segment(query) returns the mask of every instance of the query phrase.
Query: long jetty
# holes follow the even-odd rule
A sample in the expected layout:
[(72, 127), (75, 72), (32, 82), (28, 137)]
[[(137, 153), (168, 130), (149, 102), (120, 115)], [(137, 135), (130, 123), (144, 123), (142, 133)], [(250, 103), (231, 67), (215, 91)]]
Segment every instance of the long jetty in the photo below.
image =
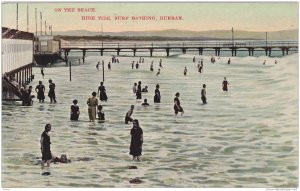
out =
[(170, 56), (170, 50), (178, 50), (185, 54), (189, 50), (194, 51), (198, 51), (200, 56), (205, 51), (214, 51), (216, 56), (220, 56), (221, 51), (231, 51), (233, 57), (237, 55), (237, 51), (248, 51), (250, 56), (254, 56), (254, 51), (265, 51), (266, 56), (271, 56), (273, 51), (281, 51), (283, 56), (289, 54), (289, 51), (298, 51), (298, 41), (261, 41), (263, 40), (255, 41), (251, 41), (210, 41), (192, 42), (194, 41), (182, 42), (175, 41), (173, 42), (158, 42), (154, 43), (136, 42), (131, 43), (127, 42), (105, 42), (105, 43), (97, 41), (65, 41), (61, 43), (61, 51), (64, 51), (66, 58), (70, 51), (82, 51), (84, 60), (87, 51), (93, 51), (100, 52), (101, 56), (103, 56), (103, 52), (116, 52), (118, 56), (122, 52), (133, 52), (133, 56), (136, 56), (136, 52), (144, 52), (149, 51), (151, 58), (154, 52), (166, 51), (166, 56)]

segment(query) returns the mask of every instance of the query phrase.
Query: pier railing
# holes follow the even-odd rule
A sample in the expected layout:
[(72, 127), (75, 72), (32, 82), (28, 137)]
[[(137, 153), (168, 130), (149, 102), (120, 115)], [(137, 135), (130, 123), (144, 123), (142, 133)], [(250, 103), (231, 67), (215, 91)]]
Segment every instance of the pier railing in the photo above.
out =
[(288, 54), (290, 50), (298, 50), (298, 41), (271, 41), (255, 40), (257, 41), (252, 40), (246, 41), (237, 40), (235, 41), (179, 41), (157, 42), (151, 42), (151, 43), (142, 41), (128, 42), (121, 41), (119, 42), (112, 42), (90, 41), (67, 41), (61, 43), (61, 48), (65, 53), (65, 58), (71, 50), (78, 50), (83, 52), (83, 57), (84, 59), (87, 50), (101, 51), (100, 52), (103, 57), (103, 51), (116, 51), (118, 56), (121, 51), (132, 51), (135, 57), (137, 51), (149, 51), (152, 58), (154, 51), (166, 51), (167, 56), (171, 55), (170, 54), (170, 50), (172, 49), (182, 50), (182, 53), (185, 54), (187, 50), (199, 50), (199, 55), (203, 55), (203, 50), (212, 49), (214, 50), (216, 56), (220, 56), (220, 51), (228, 51), (228, 50), (232, 52), (232, 56), (236, 56), (237, 51), (245, 51), (245, 50), (249, 52), (249, 56), (253, 56), (254, 51), (265, 51), (267, 56), (271, 56), (272, 50), (281, 51), (283, 55)]
[(298, 48), (298, 41), (253, 41), (235, 41), (234, 42), (230, 41), (199, 41), (191, 42), (193, 41), (181, 42), (176, 41), (174, 42), (168, 41), (170, 42), (137, 42), (139, 41), (133, 42), (110, 42), (88, 41), (65, 41), (61, 43), (61, 48), (66, 49), (64, 48), (75, 49), (102, 49), (100, 48), (109, 49), (149, 49), (153, 48), (157, 49), (161, 48), (162, 49), (168, 48), (172, 49), (193, 48), (249, 48), (247, 47), (256, 48), (265, 48), (263, 47), (278, 48), (283, 47)]

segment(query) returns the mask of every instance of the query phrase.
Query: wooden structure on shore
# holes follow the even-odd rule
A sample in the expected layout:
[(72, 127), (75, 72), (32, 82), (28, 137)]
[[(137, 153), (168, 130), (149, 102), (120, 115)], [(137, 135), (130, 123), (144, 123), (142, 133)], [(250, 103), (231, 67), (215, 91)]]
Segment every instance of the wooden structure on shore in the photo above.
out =
[[(32, 69), (33, 65), (33, 48), (34, 48), (33, 44), (34, 34), (4, 27), (2, 27), (2, 81), (4, 76), (9, 77), (14, 77), (14, 81), (16, 81), (20, 86), (24, 86), (30, 83), (33, 79)], [(8, 91), (15, 90), (15, 87), (8, 87)]]
[(2, 75), (6, 74), (8, 76), (14, 76), (16, 80), (20, 85), (27, 84), (32, 81), (33, 77), (32, 73), (33, 59), (33, 43), (34, 35), (35, 34), (8, 28), (2, 27)]

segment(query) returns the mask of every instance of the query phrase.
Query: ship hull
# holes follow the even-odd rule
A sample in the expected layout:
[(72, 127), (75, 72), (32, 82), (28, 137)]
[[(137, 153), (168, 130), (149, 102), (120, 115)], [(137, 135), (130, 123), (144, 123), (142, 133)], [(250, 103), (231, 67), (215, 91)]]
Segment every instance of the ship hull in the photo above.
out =
[(62, 59), (58, 53), (47, 53), (39, 54), (41, 53), (36, 53), (35, 55), (34, 53), (34, 58), (37, 64), (37, 65), (42, 66), (46, 66), (54, 64), (58, 62), (58, 60), (62, 60)]

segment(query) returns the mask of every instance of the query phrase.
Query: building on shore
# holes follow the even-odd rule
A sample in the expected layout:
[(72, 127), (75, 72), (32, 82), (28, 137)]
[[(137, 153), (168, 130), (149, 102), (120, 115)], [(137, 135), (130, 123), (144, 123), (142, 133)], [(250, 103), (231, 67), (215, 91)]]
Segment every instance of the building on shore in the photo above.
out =
[[(2, 99), (15, 99), (17, 95), (21, 100), (18, 90), (22, 87), (24, 87), (32, 81), (34, 77), (32, 73), (33, 62), (34, 42), (34, 35), (35, 34), (31, 33), (9, 28), (2, 27), (2, 46), (1, 59), (2, 65), (1, 63), (2, 79)], [(9, 98), (7, 96), (9, 94)], [(14, 94), (15, 96), (11, 96)]]

